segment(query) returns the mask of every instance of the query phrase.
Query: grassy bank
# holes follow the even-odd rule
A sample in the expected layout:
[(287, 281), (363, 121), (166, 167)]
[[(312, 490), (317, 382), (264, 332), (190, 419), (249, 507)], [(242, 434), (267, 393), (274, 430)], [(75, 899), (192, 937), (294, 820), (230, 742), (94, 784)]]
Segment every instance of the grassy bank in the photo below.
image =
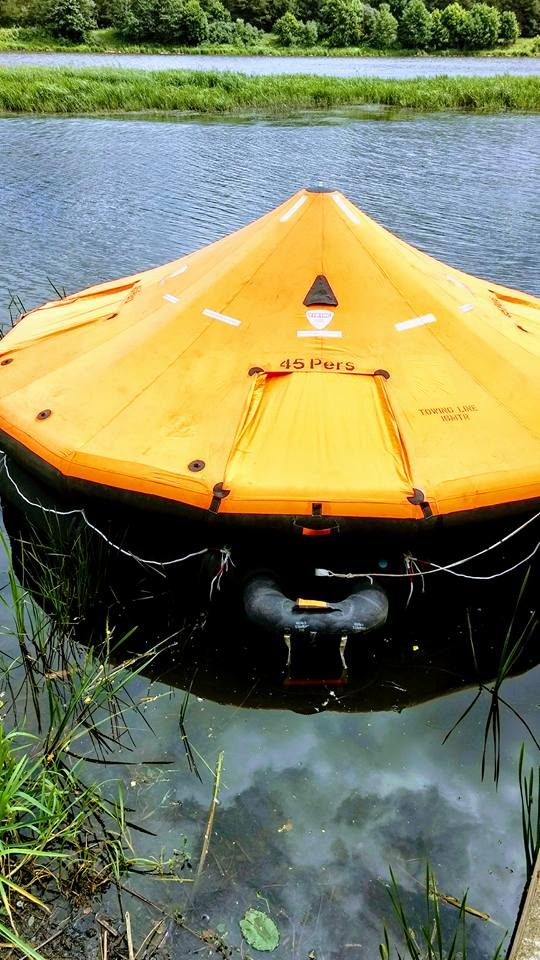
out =
[(26, 113), (43, 114), (111, 114), (117, 112), (175, 111), (204, 114), (229, 114), (250, 109), (278, 114), (297, 109), (312, 109), (348, 105), (377, 104), (426, 111), (462, 110), (488, 112), (540, 110), (540, 77), (444, 77), (391, 80), (375, 78), (344, 79), (312, 76), (250, 76), (234, 73), (186, 71), (165, 71), (153, 72), (113, 69), (0, 68), (0, 112), (8, 114)]
[[(87, 41), (80, 45), (58, 39), (37, 27), (0, 27), (0, 52), (51, 52), (152, 54), (194, 54), (242, 56), (309, 56), (318, 57), (367, 56), (374, 57), (426, 55), (423, 51), (417, 52), (392, 48), (387, 50), (376, 50), (372, 47), (329, 48), (321, 44), (310, 48), (279, 47), (273, 34), (267, 34), (252, 45), (219, 45), (206, 43), (198, 47), (190, 47), (147, 43), (137, 44), (126, 41), (113, 29), (102, 29), (90, 31)], [(519, 38), (514, 44), (507, 46), (500, 45), (488, 50), (469, 52), (468, 56), (527, 57), (540, 56), (540, 37), (532, 38)], [(464, 56), (463, 50), (430, 51), (430, 56)]]

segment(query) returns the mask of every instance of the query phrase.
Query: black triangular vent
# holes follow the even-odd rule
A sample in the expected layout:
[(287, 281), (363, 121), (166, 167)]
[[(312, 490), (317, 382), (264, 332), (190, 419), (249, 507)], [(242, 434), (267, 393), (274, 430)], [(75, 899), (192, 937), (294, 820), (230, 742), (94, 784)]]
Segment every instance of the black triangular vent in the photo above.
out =
[(338, 301), (327, 279), (324, 275), (318, 275), (313, 282), (303, 302), (305, 306), (319, 305), (330, 306), (338, 306)]

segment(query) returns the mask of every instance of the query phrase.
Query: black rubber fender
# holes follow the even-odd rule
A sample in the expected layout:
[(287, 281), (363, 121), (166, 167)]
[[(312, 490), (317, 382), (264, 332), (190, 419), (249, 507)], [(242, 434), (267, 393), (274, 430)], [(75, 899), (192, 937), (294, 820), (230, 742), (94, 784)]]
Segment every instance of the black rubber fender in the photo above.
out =
[(244, 588), (243, 601), (246, 614), (251, 622), (273, 633), (313, 632), (329, 635), (351, 635), (366, 634), (384, 626), (388, 616), (388, 598), (383, 589), (376, 584), (368, 584), (356, 589), (344, 599), (333, 603), (327, 609), (298, 607), (297, 602), (284, 595), (274, 578), (268, 575), (253, 577)]

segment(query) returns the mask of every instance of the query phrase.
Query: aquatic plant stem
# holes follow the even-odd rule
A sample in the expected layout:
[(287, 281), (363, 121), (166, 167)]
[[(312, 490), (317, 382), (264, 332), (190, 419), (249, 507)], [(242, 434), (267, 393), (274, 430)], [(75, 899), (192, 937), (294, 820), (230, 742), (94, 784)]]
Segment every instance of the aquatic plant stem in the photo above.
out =
[(218, 799), (224, 753), (222, 750), (218, 756), (214, 777), (214, 785), (212, 798), (210, 806), (209, 815), (205, 832), (201, 854), (196, 874), (198, 878), (202, 874), (208, 851), (214, 818), (216, 806)]

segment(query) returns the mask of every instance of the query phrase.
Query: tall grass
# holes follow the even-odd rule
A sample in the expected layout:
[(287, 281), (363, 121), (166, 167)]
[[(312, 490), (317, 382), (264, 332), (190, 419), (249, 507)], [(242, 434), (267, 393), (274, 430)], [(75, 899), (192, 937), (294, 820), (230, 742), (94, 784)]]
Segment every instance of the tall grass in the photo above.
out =
[[(501, 693), (503, 686), (532, 641), (538, 636), (538, 618), (535, 610), (523, 612), (523, 605), (530, 573), (530, 567), (521, 586), (514, 609), (500, 645), (495, 677), (491, 685), (479, 682), (478, 689), (472, 700), (458, 718), (444, 738), (444, 744), (471, 712), (481, 698), (487, 697), (489, 704), (485, 721), (481, 762), (481, 778), (485, 777), (490, 751), (494, 783), (498, 785), (501, 769), (501, 707), (505, 708), (519, 720), (526, 730), (535, 746), (540, 750), (540, 743), (530, 725)], [(471, 623), (468, 619), (469, 635), (476, 672), (480, 675)]]
[(103, 114), (156, 111), (208, 114), (224, 114), (253, 110), (278, 114), (297, 109), (314, 109), (350, 105), (376, 104), (426, 111), (458, 110), (487, 112), (540, 110), (540, 76), (441, 77), (398, 80), (374, 78), (337, 78), (318, 76), (252, 76), (234, 73), (187, 71), (161, 71), (151, 72), (118, 69), (10, 68), (0, 68), (0, 112), (42, 114)]
[(519, 757), (518, 770), (522, 817), (522, 827), (527, 877), (528, 882), (532, 876), (540, 850), (540, 765), (536, 769), (532, 766), (527, 775), (524, 771), (525, 747), (522, 743)]
[[(438, 889), (436, 879), (429, 865), (427, 863), (424, 887), (424, 913), (418, 926), (406, 909), (402, 892), (390, 867), (390, 883), (387, 888), (397, 924), (398, 933), (403, 944), (393, 952), (388, 929), (384, 927), (383, 940), (379, 948), (379, 960), (407, 960), (467, 960), (468, 953), (466, 920), (468, 915), (485, 921), (490, 920), (489, 916), (467, 905), (467, 892), (460, 900), (441, 894)], [(454, 923), (443, 923), (440, 904), (445, 902), (453, 909), (458, 911)], [(504, 955), (501, 942), (490, 956), (488, 960), (503, 960)], [(399, 951), (405, 948), (405, 955)]]

